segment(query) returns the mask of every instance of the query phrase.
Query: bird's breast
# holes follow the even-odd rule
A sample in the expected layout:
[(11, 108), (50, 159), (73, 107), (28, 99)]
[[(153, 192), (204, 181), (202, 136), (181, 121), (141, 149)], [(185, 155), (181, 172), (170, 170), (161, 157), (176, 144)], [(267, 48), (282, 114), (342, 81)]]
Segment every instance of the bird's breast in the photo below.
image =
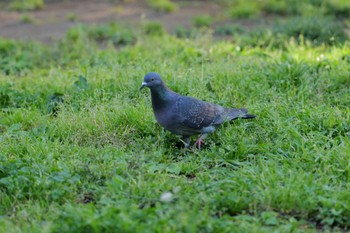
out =
[(170, 109), (166, 109), (160, 109), (154, 110), (154, 114), (157, 121), (161, 126), (167, 129), (169, 128), (177, 122), (175, 122), (176, 120), (173, 111)]
[(180, 119), (179, 118), (174, 107), (171, 107), (167, 108), (154, 110), (154, 114), (157, 121), (163, 128), (175, 134), (183, 134), (183, 132)]

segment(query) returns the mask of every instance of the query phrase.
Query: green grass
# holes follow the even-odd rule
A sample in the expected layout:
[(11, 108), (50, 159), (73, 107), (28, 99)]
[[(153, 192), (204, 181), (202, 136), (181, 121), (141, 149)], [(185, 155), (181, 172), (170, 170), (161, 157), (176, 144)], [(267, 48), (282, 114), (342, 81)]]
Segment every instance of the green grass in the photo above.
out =
[(214, 0), (219, 4), (223, 6), (227, 9), (227, 14), (234, 18), (253, 18), (258, 16), (262, 14), (269, 15), (292, 16), (323, 16), (321, 15), (335, 16), (341, 18), (345, 18), (349, 16), (350, 8), (350, 2), (346, 0), (259, 0), (261, 1), (249, 0), (244, 1), (242, 0)]
[[(0, 41), (0, 232), (269, 232), (316, 232), (321, 229), (327, 231), (347, 231), (350, 226), (350, 182), (350, 117), (349, 42), (344, 40), (333, 43), (315, 43), (305, 35), (302, 40), (281, 30), (280, 41), (271, 35), (260, 36), (233, 32), (236, 39), (232, 42), (214, 40), (211, 34), (201, 31), (190, 39), (181, 39), (167, 34), (158, 26), (146, 26), (138, 32), (131, 32), (126, 28), (115, 25), (72, 28), (63, 39), (52, 45), (4, 40)], [(208, 137), (202, 150), (183, 151), (178, 137), (162, 130), (153, 117), (149, 90), (138, 91), (144, 76), (149, 71), (159, 71), (170, 88), (181, 93), (229, 107), (247, 107), (251, 113), (258, 115), (256, 119), (247, 121), (241, 120), (226, 124)], [(122, 43), (115, 49), (114, 33), (131, 34), (137, 38), (131, 43)], [(169, 201), (162, 198), (165, 193), (172, 193)]]
[(153, 9), (156, 11), (161, 12), (169, 13), (174, 11), (177, 10), (178, 6), (170, 0), (147, 0), (147, 4)]
[(22, 11), (25, 10), (36, 10), (42, 8), (43, 8), (44, 4), (44, 0), (12, 0), (9, 4), (9, 8), (12, 10)]
[(163, 36), (165, 32), (164, 28), (162, 24), (158, 22), (145, 22), (143, 26), (144, 33), (147, 35), (154, 36)]
[(280, 22), (276, 27), (274, 31), (277, 33), (283, 34), (289, 37), (293, 37), (297, 38), (301, 35), (308, 40), (313, 42), (315, 44), (319, 44), (323, 43), (328, 44), (343, 42), (348, 39), (347, 35), (342, 24), (336, 21), (331, 18), (321, 17), (323, 18), (315, 17), (305, 17), (301, 18), (297, 17), (295, 18), (291, 18), (283, 22)]
[(74, 13), (71, 12), (67, 14), (66, 17), (69, 21), (74, 22), (78, 20), (78, 16)]
[(238, 1), (234, 1), (234, 2), (230, 9), (230, 16), (233, 18), (252, 18), (257, 16), (260, 12), (258, 1), (251, 0), (245, 1), (247, 0), (240, 0)]
[(21, 15), (20, 20), (22, 23), (29, 24), (34, 23), (35, 20), (34, 20), (32, 16), (26, 13), (25, 13)]
[(120, 27), (122, 26), (115, 24), (117, 23), (111, 23), (107, 25), (102, 25), (90, 27), (87, 27), (83, 28), (81, 33), (87, 33), (88, 38), (96, 41), (100, 43), (103, 42), (107, 41), (111, 41), (115, 46), (123, 46), (129, 44), (133, 44), (135, 43), (137, 39), (135, 33), (131, 28), (125, 27)]
[(192, 21), (193, 21), (194, 26), (200, 28), (205, 27), (209, 27), (211, 26), (213, 22), (213, 18), (209, 15), (200, 15), (193, 17)]

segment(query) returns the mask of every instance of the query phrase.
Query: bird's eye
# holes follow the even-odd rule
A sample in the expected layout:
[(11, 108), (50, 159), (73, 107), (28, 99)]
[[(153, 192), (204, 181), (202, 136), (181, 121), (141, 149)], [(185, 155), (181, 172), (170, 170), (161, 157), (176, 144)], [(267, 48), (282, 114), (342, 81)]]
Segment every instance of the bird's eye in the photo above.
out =
[(154, 78), (152, 78), (151, 81), (154, 81)]

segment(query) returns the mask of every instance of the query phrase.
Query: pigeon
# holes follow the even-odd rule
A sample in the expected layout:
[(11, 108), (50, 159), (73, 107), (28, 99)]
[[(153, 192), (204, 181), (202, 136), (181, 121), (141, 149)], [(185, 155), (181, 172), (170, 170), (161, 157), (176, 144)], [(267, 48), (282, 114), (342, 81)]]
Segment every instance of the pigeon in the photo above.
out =
[(142, 83), (140, 90), (146, 87), (150, 88), (151, 94), (153, 112), (158, 123), (164, 128), (174, 134), (181, 135), (186, 149), (190, 144), (190, 137), (193, 135), (200, 135), (200, 136), (194, 145), (200, 149), (204, 139), (208, 134), (213, 132), (217, 127), (225, 122), (240, 118), (245, 119), (255, 118), (255, 116), (247, 113), (248, 111), (243, 108), (227, 108), (191, 97), (181, 95), (169, 89), (163, 81), (160, 75), (154, 71), (146, 74)]

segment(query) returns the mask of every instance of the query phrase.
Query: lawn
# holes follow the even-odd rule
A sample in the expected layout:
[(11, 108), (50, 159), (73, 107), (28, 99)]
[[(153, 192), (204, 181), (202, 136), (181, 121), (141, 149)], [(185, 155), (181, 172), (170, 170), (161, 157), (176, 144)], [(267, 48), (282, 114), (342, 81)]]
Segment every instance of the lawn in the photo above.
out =
[[(350, 227), (350, 65), (349, 22), (344, 19), (332, 17), (325, 9), (324, 17), (299, 15), (285, 16), (264, 28), (242, 28), (236, 25), (221, 25), (214, 30), (205, 27), (187, 29), (182, 35), (166, 33), (160, 24), (149, 22), (135, 29), (113, 23), (94, 27), (78, 26), (69, 30), (64, 38), (49, 45), (0, 38), (0, 232), (236, 232), (290, 232), (347, 231)], [(226, 124), (206, 138), (204, 148), (184, 150), (178, 137), (161, 129), (153, 115), (149, 90), (138, 91), (144, 76), (149, 71), (158, 71), (170, 88), (177, 92), (228, 107), (244, 107), (257, 117), (251, 120), (239, 120)]]

